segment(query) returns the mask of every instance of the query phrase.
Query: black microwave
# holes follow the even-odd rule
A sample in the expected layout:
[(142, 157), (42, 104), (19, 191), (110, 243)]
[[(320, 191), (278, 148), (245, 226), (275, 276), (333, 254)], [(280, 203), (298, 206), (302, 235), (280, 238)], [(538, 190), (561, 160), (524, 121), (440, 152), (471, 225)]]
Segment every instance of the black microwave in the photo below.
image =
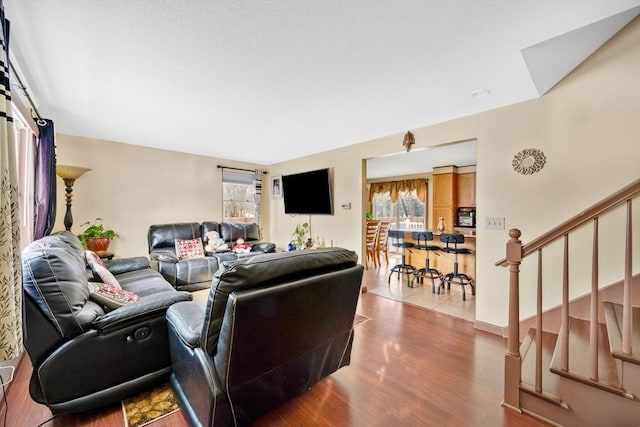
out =
[(459, 208), (458, 211), (457, 225), (463, 227), (476, 227), (476, 215), (475, 209), (471, 208)]

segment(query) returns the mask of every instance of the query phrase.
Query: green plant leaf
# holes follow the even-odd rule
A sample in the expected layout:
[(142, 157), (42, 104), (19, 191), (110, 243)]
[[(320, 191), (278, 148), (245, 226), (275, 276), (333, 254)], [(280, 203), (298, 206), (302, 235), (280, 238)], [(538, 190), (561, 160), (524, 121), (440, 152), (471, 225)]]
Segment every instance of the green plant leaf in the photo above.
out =
[(103, 224), (98, 224), (97, 221), (101, 220), (101, 218), (96, 218), (96, 223), (87, 222), (81, 225), (83, 226), (88, 225), (86, 229), (77, 235), (80, 241), (84, 243), (86, 239), (97, 238), (106, 238), (113, 239), (120, 236), (114, 230), (110, 229), (105, 229)]

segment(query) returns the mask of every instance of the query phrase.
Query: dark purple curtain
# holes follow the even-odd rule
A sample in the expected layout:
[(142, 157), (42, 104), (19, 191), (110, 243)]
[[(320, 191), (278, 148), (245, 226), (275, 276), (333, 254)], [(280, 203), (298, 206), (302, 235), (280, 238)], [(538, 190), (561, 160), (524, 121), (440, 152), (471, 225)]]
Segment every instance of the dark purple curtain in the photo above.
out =
[(39, 134), (35, 164), (35, 184), (34, 234), (33, 236), (34, 240), (49, 234), (52, 230), (54, 225), (56, 212), (56, 164), (54, 130), (54, 126), (52, 120), (42, 119), (35, 119), (39, 129)]

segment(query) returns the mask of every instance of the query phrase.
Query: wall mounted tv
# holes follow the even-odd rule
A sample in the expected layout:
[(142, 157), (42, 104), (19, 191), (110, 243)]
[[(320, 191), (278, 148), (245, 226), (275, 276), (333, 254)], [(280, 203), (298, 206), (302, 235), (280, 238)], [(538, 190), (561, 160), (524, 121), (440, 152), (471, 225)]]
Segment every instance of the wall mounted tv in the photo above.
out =
[(332, 193), (331, 187), (330, 171), (329, 168), (282, 176), (284, 207), (285, 214), (316, 214), (333, 215)]

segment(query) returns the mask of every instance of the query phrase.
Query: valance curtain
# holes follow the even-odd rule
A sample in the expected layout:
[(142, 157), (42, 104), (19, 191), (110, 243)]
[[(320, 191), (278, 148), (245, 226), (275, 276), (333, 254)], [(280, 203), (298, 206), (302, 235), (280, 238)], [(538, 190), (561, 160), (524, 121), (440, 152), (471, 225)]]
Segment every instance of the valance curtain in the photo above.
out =
[(395, 203), (398, 199), (400, 192), (406, 192), (415, 190), (417, 194), (416, 195), (419, 200), (426, 202), (427, 192), (427, 181), (424, 179), (414, 179), (410, 180), (393, 181), (383, 182), (379, 182), (370, 184), (369, 193), (369, 203), (372, 204), (375, 194), (380, 194), (388, 192), (390, 193), (390, 200)]
[(0, 73), (0, 177), (2, 189), (0, 196), (0, 360), (7, 360), (14, 359), (22, 353), (21, 279), (20, 236), (18, 182), (16, 163), (16, 151), (12, 112), (11, 95), (11, 87), (9, 79), (9, 22), (5, 20), (4, 6), (2, 0), (0, 0), (0, 25), (2, 29), (0, 36)]
[(35, 162), (35, 181), (34, 185), (35, 197), (34, 224), (33, 239), (39, 239), (49, 234), (52, 230), (54, 225), (56, 212), (56, 167), (54, 129), (53, 122), (50, 120), (38, 119), (36, 122), (39, 128), (39, 136), (37, 144), (37, 150)]

